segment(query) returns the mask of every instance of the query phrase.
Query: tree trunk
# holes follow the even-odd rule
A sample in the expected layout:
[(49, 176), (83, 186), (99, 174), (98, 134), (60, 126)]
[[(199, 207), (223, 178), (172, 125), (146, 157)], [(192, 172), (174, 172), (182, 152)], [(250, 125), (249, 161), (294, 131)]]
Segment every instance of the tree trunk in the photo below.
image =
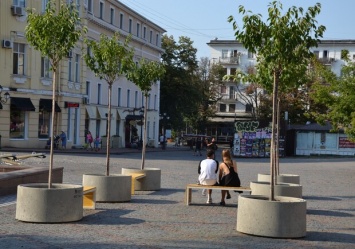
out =
[(111, 103), (112, 87), (112, 83), (114, 82), (108, 82), (108, 104), (107, 125), (107, 142), (106, 147), (107, 145), (106, 158), (106, 176), (109, 176), (110, 154), (110, 142), (111, 138), (110, 134), (111, 128)]
[(145, 94), (145, 100), (144, 111), (143, 122), (144, 126), (143, 135), (142, 154), (141, 169), (143, 170), (145, 165), (145, 161), (146, 147), (147, 141), (146, 143), (146, 138), (147, 120), (147, 113), (148, 99)]
[(53, 65), (53, 70), (52, 89), (52, 111), (51, 116), (50, 135), (51, 140), (50, 147), (50, 152), (49, 169), (48, 188), (51, 188), (52, 186), (52, 175), (53, 163), (53, 159), (54, 139), (54, 127), (55, 115), (55, 111), (56, 91), (56, 71), (54, 66)]
[(271, 180), (270, 181), (270, 200), (274, 201), (274, 190), (275, 180), (276, 160), (276, 155), (275, 151), (277, 146), (276, 145), (276, 141), (277, 141), (276, 137), (277, 129), (277, 103), (279, 76), (279, 74), (276, 70), (274, 73), (273, 94), (273, 104), (272, 125), (272, 133), (271, 144), (270, 173)]

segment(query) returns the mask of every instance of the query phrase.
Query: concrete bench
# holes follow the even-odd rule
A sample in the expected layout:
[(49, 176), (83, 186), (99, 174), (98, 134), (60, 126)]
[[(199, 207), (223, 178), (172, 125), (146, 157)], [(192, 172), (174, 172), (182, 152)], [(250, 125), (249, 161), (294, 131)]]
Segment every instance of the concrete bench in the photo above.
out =
[(147, 175), (143, 173), (132, 173), (128, 175), (131, 175), (132, 179), (131, 190), (131, 194), (134, 195), (135, 193), (135, 180), (143, 178)]
[(86, 209), (95, 209), (96, 207), (96, 187), (90, 186), (83, 186), (83, 208)]
[(247, 192), (251, 192), (251, 189), (248, 187), (239, 187), (221, 186), (215, 186), (196, 184), (188, 184), (186, 185), (185, 196), (185, 203), (186, 205), (190, 205), (191, 204), (192, 194), (192, 189), (206, 189), (221, 190), (240, 191)]

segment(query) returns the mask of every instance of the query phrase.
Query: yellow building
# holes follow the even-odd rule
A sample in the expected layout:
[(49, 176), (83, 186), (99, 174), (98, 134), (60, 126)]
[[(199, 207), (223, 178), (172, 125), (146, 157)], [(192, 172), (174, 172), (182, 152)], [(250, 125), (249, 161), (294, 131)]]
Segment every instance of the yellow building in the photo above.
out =
[[(0, 131), (2, 147), (33, 148), (44, 148), (49, 137), (52, 93), (52, 74), (47, 60), (41, 56), (40, 52), (28, 45), (24, 33), (27, 22), (26, 8), (34, 8), (43, 12), (48, 0), (6, 0), (0, 2), (0, 70), (1, 80), (0, 84), (3, 88), (2, 97), (5, 91), (11, 96), (0, 111)], [(81, 147), (85, 141), (85, 132), (90, 129), (94, 135), (105, 135), (107, 112), (107, 84), (94, 76), (92, 72), (87, 70), (81, 53), (86, 49), (81, 38), (69, 55), (61, 61), (58, 73), (55, 122), (54, 134), (59, 134), (63, 130), (67, 135), (67, 148), (73, 147)], [(160, 37), (164, 30), (119, 2), (114, 0), (75, 0), (84, 26), (88, 27), (88, 37), (92, 39), (98, 39), (101, 32), (110, 35), (117, 31), (122, 34), (122, 38), (131, 33), (133, 37), (131, 45), (135, 48), (136, 60), (143, 57), (153, 60), (159, 60), (162, 52), (160, 45)], [(138, 110), (143, 100), (141, 93), (135, 85), (123, 78), (114, 85), (112, 100), (114, 109), (112, 126), (115, 134), (123, 138), (131, 137), (131, 128), (137, 124), (130, 121), (137, 119), (134, 111)], [(148, 137), (157, 137), (159, 114), (159, 81), (151, 92), (153, 103), (149, 113), (148, 121), (151, 125), (148, 132)], [(126, 146), (126, 140), (122, 139), (120, 146)], [(127, 114), (134, 118), (126, 122)], [(60, 0), (56, 0), (59, 6)]]

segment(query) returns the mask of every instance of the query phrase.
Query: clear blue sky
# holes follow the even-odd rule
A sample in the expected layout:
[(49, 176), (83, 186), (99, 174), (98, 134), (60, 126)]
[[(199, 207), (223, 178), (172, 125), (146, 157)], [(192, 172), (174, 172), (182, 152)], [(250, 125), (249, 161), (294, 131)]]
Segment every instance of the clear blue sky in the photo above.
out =
[[(263, 18), (267, 19), (267, 7), (272, 0), (170, 0), (121, 0), (119, 1), (146, 17), (166, 30), (166, 34), (174, 36), (174, 38), (177, 42), (179, 36), (188, 36), (194, 43), (194, 47), (198, 49), (197, 58), (210, 56), (209, 48), (206, 43), (215, 38), (222, 40), (230, 40), (234, 39), (234, 33), (231, 24), (227, 22), (228, 16), (233, 15), (242, 27), (241, 16), (238, 16), (238, 9), (239, 5), (243, 5), (247, 10), (251, 10), (255, 14), (262, 14)], [(305, 9), (320, 2), (322, 6), (321, 12), (317, 18), (318, 24), (324, 25), (327, 29), (324, 35), (323, 39), (355, 39), (355, 21), (354, 17), (355, 7), (355, 0), (281, 0), (284, 12), (291, 6), (303, 7)]]

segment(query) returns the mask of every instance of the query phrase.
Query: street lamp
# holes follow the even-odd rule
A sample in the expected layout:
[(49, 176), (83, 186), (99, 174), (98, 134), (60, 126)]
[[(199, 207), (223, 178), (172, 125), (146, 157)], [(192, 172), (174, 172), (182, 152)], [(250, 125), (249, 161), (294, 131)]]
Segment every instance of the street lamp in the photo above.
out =
[(0, 109), (4, 108), (3, 107), (2, 104), (5, 104), (8, 100), (10, 98), (10, 94), (8, 92), (4, 93), (4, 96), (1, 96), (3, 88), (0, 84)]

